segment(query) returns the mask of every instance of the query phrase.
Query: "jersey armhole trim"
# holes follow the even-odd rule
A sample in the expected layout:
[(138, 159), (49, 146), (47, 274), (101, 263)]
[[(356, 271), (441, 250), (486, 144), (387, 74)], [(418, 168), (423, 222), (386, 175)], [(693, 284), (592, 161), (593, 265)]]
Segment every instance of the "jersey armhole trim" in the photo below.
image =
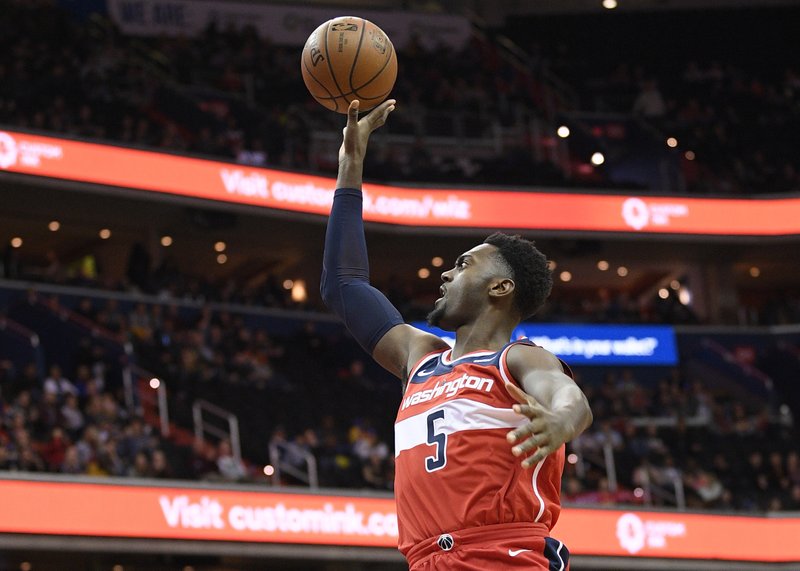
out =
[[(519, 343), (515, 342), (508, 345), (502, 352), (498, 364), (499, 371), (503, 380), (518, 387), (524, 391), (524, 389), (511, 373), (507, 364), (507, 355), (509, 350), (517, 344), (524, 344), (534, 346), (527, 343)], [(515, 400), (513, 396), (509, 393), (504, 384), (503, 389), (511, 398)]]
[(437, 357), (446, 351), (448, 349), (440, 349), (442, 350), (433, 351), (426, 354), (417, 361), (415, 365), (411, 370), (406, 380), (407, 383), (416, 375), (419, 370), (435, 356)]

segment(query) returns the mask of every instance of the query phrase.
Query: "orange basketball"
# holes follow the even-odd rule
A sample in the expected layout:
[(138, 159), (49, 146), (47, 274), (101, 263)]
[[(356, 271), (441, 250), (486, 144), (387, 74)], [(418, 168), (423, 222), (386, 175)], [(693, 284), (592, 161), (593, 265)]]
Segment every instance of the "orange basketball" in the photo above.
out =
[(362, 18), (346, 16), (332, 19), (318, 27), (309, 37), (303, 49), (301, 67), (304, 82), (312, 96), (325, 107), (340, 113), (346, 113), (350, 102), (355, 99), (360, 100), (360, 110), (364, 111), (375, 107), (387, 98), (393, 87), (397, 76), (397, 60), (394, 48), (387, 35), (376, 25)]

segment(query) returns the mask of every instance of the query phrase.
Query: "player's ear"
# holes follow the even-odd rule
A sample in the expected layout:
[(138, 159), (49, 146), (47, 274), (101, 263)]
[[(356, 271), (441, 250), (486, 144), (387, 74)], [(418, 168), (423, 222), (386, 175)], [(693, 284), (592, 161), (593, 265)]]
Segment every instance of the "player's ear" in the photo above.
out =
[(489, 295), (492, 297), (500, 298), (512, 295), (515, 289), (515, 284), (513, 280), (507, 277), (505, 278), (498, 278), (490, 282), (489, 291)]

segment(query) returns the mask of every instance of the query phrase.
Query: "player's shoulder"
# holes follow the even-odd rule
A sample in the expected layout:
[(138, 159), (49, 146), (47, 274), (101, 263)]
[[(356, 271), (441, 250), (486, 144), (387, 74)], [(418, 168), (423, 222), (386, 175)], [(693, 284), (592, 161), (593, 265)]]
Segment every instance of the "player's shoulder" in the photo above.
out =
[(521, 375), (531, 370), (550, 370), (563, 372), (567, 373), (569, 369), (556, 355), (546, 349), (526, 340), (511, 344), (508, 348), (506, 359), (507, 365), (510, 371), (516, 375)]

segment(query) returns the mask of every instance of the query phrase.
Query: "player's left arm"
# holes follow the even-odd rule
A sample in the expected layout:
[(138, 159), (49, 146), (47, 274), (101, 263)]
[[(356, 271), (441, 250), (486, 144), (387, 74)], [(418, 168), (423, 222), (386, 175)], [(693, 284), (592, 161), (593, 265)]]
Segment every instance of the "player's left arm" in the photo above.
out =
[[(551, 353), (541, 348), (527, 345), (515, 345), (508, 351), (507, 362), (509, 371), (524, 390), (511, 383), (505, 383), (509, 393), (519, 402), (513, 408), (518, 413), (528, 417), (528, 423), (508, 433), (508, 441), (513, 445), (512, 452), (515, 456), (523, 457), (522, 466), (526, 468), (534, 466), (548, 455), (583, 432), (591, 424), (593, 416), (587, 399), (575, 382), (564, 372), (560, 361)], [(537, 450), (533, 455), (528, 456), (532, 450)]]

